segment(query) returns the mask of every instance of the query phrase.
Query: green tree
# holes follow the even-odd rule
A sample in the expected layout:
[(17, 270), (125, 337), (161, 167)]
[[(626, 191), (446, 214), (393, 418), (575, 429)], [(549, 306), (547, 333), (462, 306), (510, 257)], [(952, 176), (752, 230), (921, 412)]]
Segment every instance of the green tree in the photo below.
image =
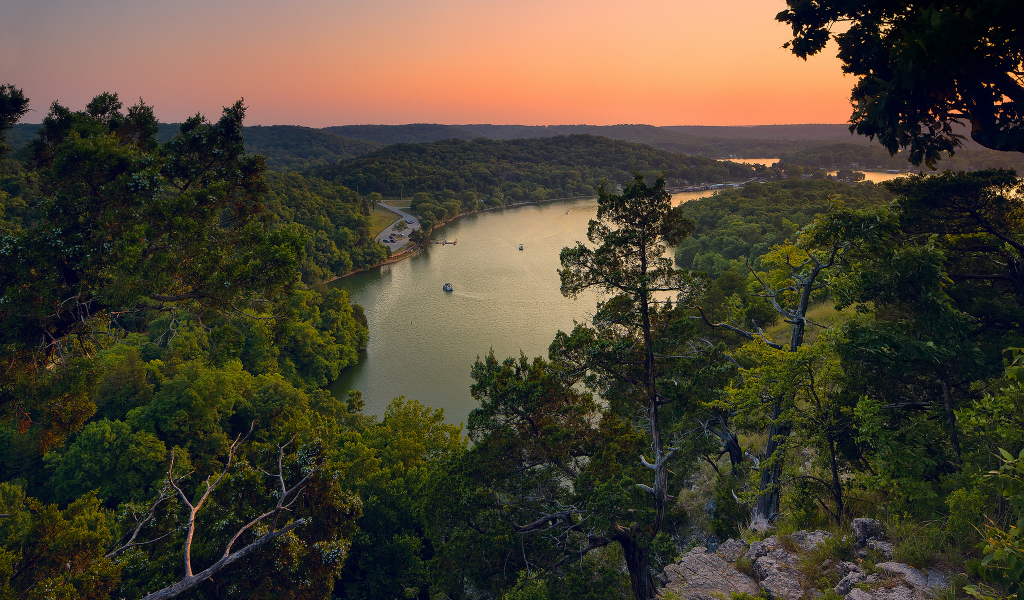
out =
[[(793, 436), (792, 444), (815, 448), (818, 460), (824, 463), (825, 479), (810, 472), (798, 474), (793, 478), (804, 481), (804, 494), (820, 490), (831, 503), (831, 508), (819, 498), (819, 502), (837, 524), (842, 524), (846, 512), (842, 478), (844, 466), (843, 448), (853, 445), (853, 411), (842, 403), (842, 371), (831, 340), (819, 339), (815, 344), (799, 346), (791, 352), (781, 352), (760, 341), (751, 342), (739, 350), (737, 358), (741, 363), (751, 365), (750, 369), (742, 369), (738, 380), (742, 382), (731, 390), (729, 409), (737, 414), (737, 421), (741, 427), (756, 431), (769, 431), (781, 436), (773, 425), (785, 423), (788, 431), (784, 434)], [(757, 466), (761, 470), (772, 470), (782, 459), (782, 449), (777, 446), (775, 452)], [(758, 500), (764, 496), (762, 486), (758, 491)], [(780, 485), (778, 478), (771, 484)]]
[(26, 497), (23, 490), (9, 481), (0, 484), (0, 510), (5, 516), (0, 522), (0, 596), (11, 598), (73, 600), (105, 600), (118, 584), (121, 568), (104, 553), (115, 538), (116, 524), (112, 514), (103, 509), (95, 495), (87, 494), (73, 502), (64, 511), (54, 504), (46, 505), (31, 497)]
[(196, 116), (182, 125), (182, 132), (157, 153), (152, 108), (140, 103), (122, 115), (115, 96), (97, 97), (83, 113), (74, 113), (55, 104), (44, 122), (41, 136), (32, 146), (47, 198), (38, 222), (22, 234), (5, 236), (4, 263), (20, 267), (1, 270), (3, 282), (4, 340), (8, 343), (36, 343), (40, 336), (57, 343), (73, 332), (85, 333), (96, 326), (89, 318), (115, 311), (182, 307), (191, 301), (214, 307), (230, 307), (240, 295), (257, 292), (271, 297), (294, 280), (294, 266), (302, 251), (288, 231), (268, 232), (256, 216), (262, 209), (258, 196), (263, 188), (261, 159), (245, 156), (240, 131), (245, 108), (239, 103), (227, 109), (219, 123), (211, 124)]
[(843, 0), (787, 0), (789, 9), (779, 13), (777, 19), (792, 26), (794, 38), (786, 44), (798, 56), (804, 58), (822, 51), (830, 38), (837, 41), (844, 71), (858, 78), (852, 92), (851, 130), (876, 138), (894, 155), (900, 148), (909, 148), (911, 163), (934, 165), (943, 151), (951, 152), (962, 144), (959, 125), (970, 125), (970, 136), (981, 145), (997, 150), (1024, 151), (1024, 84), (1024, 45), (1020, 33), (1019, 4), (1014, 0), (912, 0), (908, 1), (886, 0), (868, 6)]
[[(872, 470), (861, 478), (871, 488), (887, 494), (891, 503), (925, 514), (941, 500), (941, 478), (985, 465), (993, 447), (983, 439), (1007, 429), (999, 416), (1011, 399), (1001, 394), (979, 399), (978, 389), (989, 389), (1003, 372), (1003, 350), (1021, 345), (1021, 324), (1024, 319), (1016, 272), (1020, 255), (1022, 227), (1016, 179), (1005, 172), (948, 173), (930, 178), (912, 178), (891, 187), (901, 194), (890, 207), (862, 211), (838, 210), (807, 231), (808, 244), (847, 244), (846, 259), (829, 286), (838, 308), (852, 305), (870, 318), (849, 320), (843, 327), (843, 340), (837, 347), (845, 376), (846, 404), (856, 408), (858, 451)], [(969, 430), (986, 432), (966, 439), (958, 414), (969, 418)]]
[(124, 502), (145, 500), (151, 494), (153, 484), (160, 479), (164, 469), (167, 453), (165, 445), (151, 433), (136, 431), (123, 422), (104, 419), (86, 425), (72, 444), (62, 450), (47, 454), (45, 460), (54, 471), (55, 492), (58, 501), (65, 504), (93, 490), (108, 507), (115, 507)]
[(627, 421), (603, 409), (591, 394), (574, 388), (578, 377), (539, 357), (497, 360), (492, 352), (474, 364), (472, 394), (479, 404), (469, 415), (468, 428), (473, 447), (431, 476), (424, 511), (431, 516), (431, 537), (436, 554), (432, 562), (435, 588), (453, 597), (465, 597), (468, 589), (483, 589), (498, 597), (517, 584), (517, 572), (533, 567), (560, 579), (574, 573), (584, 557), (601, 551), (627, 535), (630, 522), (649, 522), (651, 507), (635, 484), (645, 475), (635, 456), (643, 451), (644, 440)]
[(346, 481), (362, 498), (362, 514), (357, 522), (360, 531), (354, 535), (352, 548), (338, 582), (338, 589), (344, 591), (344, 597), (352, 600), (391, 597), (407, 597), (413, 590), (419, 597), (428, 587), (426, 562), (434, 552), (425, 534), (433, 516), (422, 510), (427, 489), (425, 485), (439, 465), (457, 459), (466, 449), (466, 440), (461, 433), (461, 427), (445, 423), (443, 410), (428, 408), (416, 401), (398, 397), (388, 405), (381, 420), (369, 422), (359, 429), (359, 440), (365, 447), (366, 456), (361, 468), (352, 469)]
[[(31, 151), (44, 195), (36, 216), (21, 230), (3, 233), (0, 248), (0, 342), (9, 382), (0, 387), (0, 406), (6, 415), (23, 414), (30, 419), (61, 403), (55, 400), (28, 407), (10, 394), (14, 379), (37, 377), (33, 364), (60, 365), (78, 353), (92, 354), (101, 337), (114, 336), (139, 315), (181, 311), (232, 310), (256, 297), (273, 298), (293, 285), (303, 241), (288, 228), (272, 230), (261, 216), (262, 159), (245, 155), (240, 129), (245, 110), (240, 102), (228, 108), (216, 124), (197, 116), (183, 123), (179, 135), (159, 148), (154, 136), (157, 126), (151, 108), (141, 102), (123, 112), (115, 94), (102, 94), (79, 113), (54, 104)], [(68, 418), (65, 425), (72, 429), (82, 421)]]
[(472, 212), (478, 209), (478, 195), (475, 191), (469, 190), (464, 190), (457, 195), (457, 199), (463, 212)]
[(0, 158), (9, 150), (4, 140), (7, 131), (13, 127), (29, 110), (29, 99), (25, 97), (23, 91), (10, 84), (1, 84), (0, 89)]
[(560, 256), (562, 292), (566, 297), (576, 297), (585, 290), (593, 288), (613, 295), (600, 306), (595, 320), (606, 320), (643, 353), (633, 358), (642, 367), (632, 372), (620, 361), (601, 364), (586, 364), (587, 368), (621, 376), (621, 387), (615, 391), (632, 401), (644, 415), (652, 462), (642, 461), (653, 473), (653, 484), (637, 484), (649, 497), (654, 512), (650, 521), (620, 527), (614, 538), (623, 548), (634, 595), (639, 600), (654, 597), (654, 583), (648, 566), (652, 541), (662, 528), (668, 506), (668, 461), (676, 451), (665, 446), (665, 424), (661, 422), (662, 407), (674, 400), (660, 389), (658, 379), (659, 369), (653, 316), (668, 294), (677, 293), (682, 303), (691, 302), (697, 284), (687, 273), (673, 269), (670, 260), (664, 258), (665, 244), (677, 244), (693, 231), (693, 223), (683, 217), (681, 208), (673, 207), (662, 175), (651, 187), (645, 183), (643, 175), (636, 173), (621, 195), (608, 193), (603, 186), (600, 192), (597, 219), (589, 222), (588, 238), (596, 247), (591, 249), (579, 241), (575, 247), (563, 249)]

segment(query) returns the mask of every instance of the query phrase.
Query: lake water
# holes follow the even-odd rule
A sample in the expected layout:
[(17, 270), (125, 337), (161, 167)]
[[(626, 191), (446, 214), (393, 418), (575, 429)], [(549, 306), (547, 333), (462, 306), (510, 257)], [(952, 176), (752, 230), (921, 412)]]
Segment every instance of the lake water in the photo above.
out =
[[(457, 240), (457, 245), (433, 245), (427, 253), (338, 280), (333, 284), (348, 290), (352, 301), (364, 307), (371, 334), (368, 346), (359, 363), (345, 371), (330, 389), (340, 397), (349, 389), (362, 390), (366, 414), (381, 415), (391, 398), (403, 395), (444, 411), (448, 422), (462, 423), (475, 404), (470, 394), (470, 369), (475, 359), (493, 349), (499, 359), (524, 353), (529, 357), (547, 356), (547, 348), (558, 330), (570, 331), (574, 320), (589, 321), (599, 296), (590, 293), (572, 301), (559, 293), (559, 254), (562, 248), (585, 240), (588, 221), (596, 216), (596, 198), (516, 207), (465, 216), (434, 231), (436, 240)], [(711, 194), (705, 192), (674, 195), (675, 204)], [(441, 287), (450, 281), (455, 291), (446, 294)]]
[(777, 158), (730, 158), (726, 159), (719, 159), (721, 160), (744, 164), (762, 164), (769, 167), (780, 160)]

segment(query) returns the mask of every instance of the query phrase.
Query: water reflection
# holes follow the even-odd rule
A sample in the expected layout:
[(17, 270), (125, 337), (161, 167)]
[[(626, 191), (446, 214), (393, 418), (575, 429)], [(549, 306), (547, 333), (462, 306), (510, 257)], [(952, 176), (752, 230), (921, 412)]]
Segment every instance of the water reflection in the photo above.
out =
[[(574, 301), (563, 297), (559, 290), (559, 253), (563, 247), (585, 240), (588, 222), (596, 216), (597, 199), (583, 199), (499, 210), (469, 215), (438, 229), (434, 239), (457, 240), (457, 245), (433, 246), (429, 252), (339, 280), (333, 284), (348, 290), (352, 301), (363, 305), (371, 333), (368, 347), (358, 364), (346, 370), (330, 389), (340, 397), (350, 389), (362, 390), (367, 414), (380, 414), (392, 398), (403, 395), (444, 410), (449, 421), (462, 422), (474, 404), (470, 394), (470, 369), (475, 359), (492, 349), (499, 358), (525, 353), (528, 357), (545, 356), (556, 331), (572, 329), (574, 319), (588, 322), (599, 296), (589, 293)], [(674, 195), (675, 204), (710, 194), (706, 192)], [(441, 289), (446, 281), (452, 284), (455, 291), (447, 293)]]

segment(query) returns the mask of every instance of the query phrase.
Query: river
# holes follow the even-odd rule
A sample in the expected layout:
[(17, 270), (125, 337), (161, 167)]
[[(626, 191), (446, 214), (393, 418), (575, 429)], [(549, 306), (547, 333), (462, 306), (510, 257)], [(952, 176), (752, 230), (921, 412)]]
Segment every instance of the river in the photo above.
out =
[[(524, 353), (529, 357), (547, 356), (547, 348), (558, 329), (569, 331), (574, 320), (589, 321), (599, 296), (588, 293), (576, 300), (564, 298), (559, 291), (559, 251), (579, 240), (585, 241), (588, 221), (596, 216), (597, 202), (596, 198), (522, 206), (467, 215), (435, 230), (435, 240), (458, 241), (455, 245), (433, 245), (427, 253), (338, 280), (335, 284), (347, 290), (353, 302), (363, 305), (371, 334), (368, 346), (359, 363), (346, 370), (330, 389), (340, 397), (349, 389), (362, 390), (366, 414), (382, 415), (390, 399), (403, 395), (444, 411), (448, 422), (462, 423), (475, 404), (470, 394), (470, 369), (475, 359), (493, 349), (499, 359)], [(711, 194), (702, 192), (673, 195), (675, 204)], [(446, 294), (441, 287), (450, 281), (455, 291)]]
[[(599, 296), (593, 292), (573, 301), (559, 294), (559, 251), (579, 240), (585, 241), (588, 221), (596, 216), (597, 200), (593, 198), (521, 206), (467, 215), (435, 230), (435, 240), (458, 241), (455, 245), (433, 245), (427, 253), (338, 280), (333, 284), (348, 290), (351, 301), (363, 305), (371, 334), (369, 343), (358, 364), (347, 369), (329, 389), (340, 398), (350, 389), (362, 390), (366, 414), (381, 415), (391, 399), (403, 395), (444, 411), (448, 422), (462, 423), (475, 404), (470, 394), (472, 362), (492, 349), (499, 359), (524, 353), (527, 357), (547, 356), (547, 348), (558, 330), (571, 330), (574, 320), (588, 322)], [(708, 196), (712, 192), (692, 192), (673, 195), (674, 204)], [(441, 286), (451, 282), (455, 291), (446, 294)], [(878, 173), (883, 181), (896, 175)]]

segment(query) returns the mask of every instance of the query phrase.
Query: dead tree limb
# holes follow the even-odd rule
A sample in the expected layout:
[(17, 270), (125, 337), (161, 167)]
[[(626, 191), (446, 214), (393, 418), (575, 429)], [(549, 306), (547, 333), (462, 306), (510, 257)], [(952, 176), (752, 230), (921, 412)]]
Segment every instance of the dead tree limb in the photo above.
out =
[[(312, 467), (300, 481), (288, 488), (284, 472), (284, 451), (294, 441), (294, 437), (288, 443), (278, 446), (277, 473), (261, 471), (276, 480), (279, 496), (275, 506), (251, 520), (239, 529), (227, 544), (221, 558), (199, 573), (193, 573), (191, 556), (192, 542), (194, 538), (196, 515), (230, 469), (235, 454), (245, 438), (239, 435), (229, 448), (227, 463), (218, 477), (211, 483), (208, 477), (206, 481), (206, 489), (198, 501), (193, 504), (181, 489), (173, 474), (173, 450), (171, 467), (168, 472), (168, 482), (189, 509), (189, 516), (184, 551), (185, 576), (174, 584), (145, 596), (142, 600), (164, 600), (179, 596), (233, 564), (272, 542), (276, 539), (309, 522), (307, 518), (300, 518), (278, 529), (278, 522), (283, 513), (290, 512), (307, 486), (310, 479), (319, 470), (319, 465)], [(245, 533), (263, 521), (269, 521), (269, 530), (255, 540), (233, 552), (232, 548)]]

